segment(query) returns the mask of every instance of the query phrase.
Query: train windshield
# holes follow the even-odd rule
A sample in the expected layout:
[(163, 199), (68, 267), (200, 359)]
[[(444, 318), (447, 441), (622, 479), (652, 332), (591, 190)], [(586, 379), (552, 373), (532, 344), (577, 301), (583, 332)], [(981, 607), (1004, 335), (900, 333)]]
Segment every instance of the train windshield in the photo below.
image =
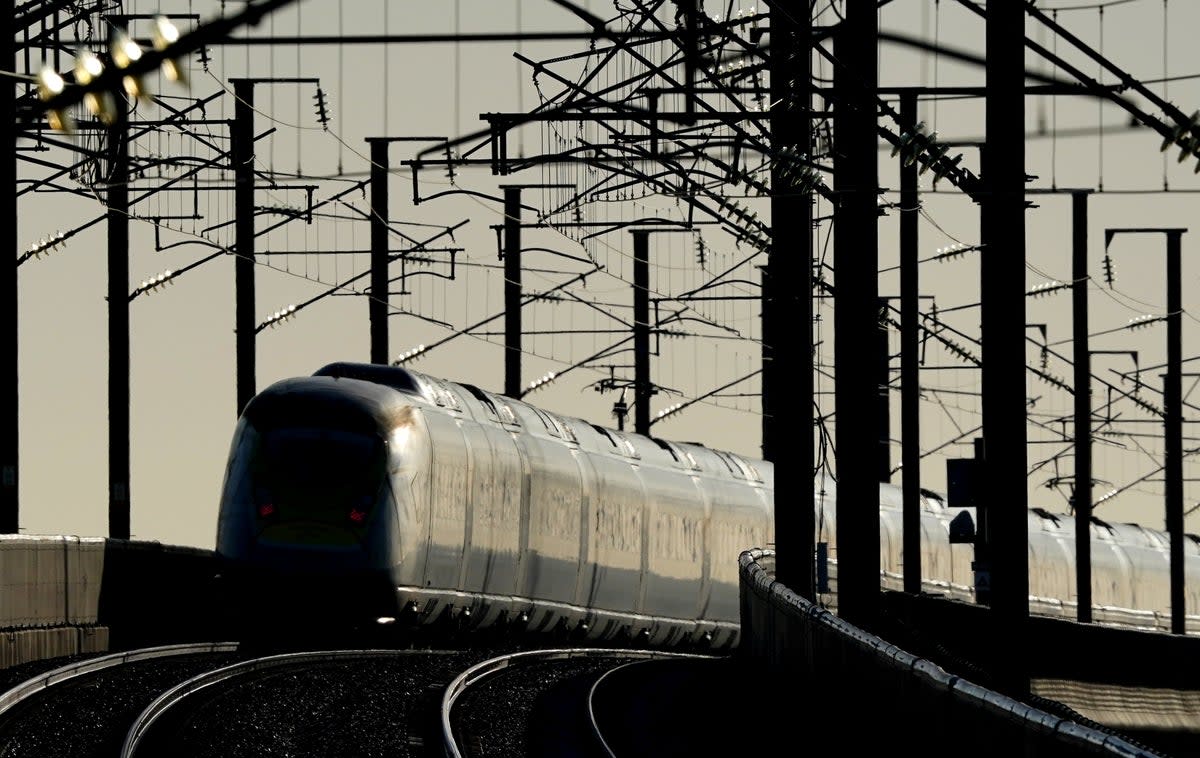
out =
[(376, 436), (332, 428), (287, 427), (266, 430), (250, 466), (255, 511), (260, 534), (264, 538), (294, 542), (359, 541), (372, 517), (385, 478), (386, 450), (383, 440)]

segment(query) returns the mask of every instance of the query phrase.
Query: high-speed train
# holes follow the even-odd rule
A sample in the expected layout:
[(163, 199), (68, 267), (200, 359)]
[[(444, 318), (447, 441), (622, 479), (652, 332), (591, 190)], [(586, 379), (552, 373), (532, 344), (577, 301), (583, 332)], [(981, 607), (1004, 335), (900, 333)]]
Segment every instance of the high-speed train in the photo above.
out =
[(328, 617), (428, 622), (453, 618), (472, 627), (512, 622), (532, 630), (568, 629), (584, 638), (609, 639), (623, 634), (660, 643), (733, 644), (739, 629), (737, 557), (742, 548), (771, 544), (771, 466), (697, 445), (670, 443), (551, 414), (522, 402), (400, 368), (336, 362), (310, 376), (279, 381), (251, 399), (237, 425), (221, 499), (216, 550), (240, 606), (286, 624), (290, 619)]
[[(406, 626), (452, 621), (459, 626), (565, 631), (586, 640), (632, 639), (661, 644), (733, 647), (739, 638), (738, 556), (743, 550), (773, 545), (773, 469), (771, 463), (701, 446), (629, 433), (544, 411), (527, 403), (403, 368), (354, 363), (332, 363), (310, 376), (279, 380), (249, 401), (235, 429), (221, 497), (216, 552), (237, 611), (286, 628), (323, 621)], [(1093, 530), (1094, 594), (1097, 621), (1169, 629), (1167, 543), (1163, 535), (1139, 527), (1097, 523)], [(1073, 521), (1030, 510), (1031, 611), (1074, 617)], [(922, 570), (925, 590), (973, 601), (972, 545), (950, 542), (950, 522), (958, 514), (932, 493), (922, 494)], [(900, 489), (881, 484), (881, 584), (899, 588), (902, 575)], [(816, 494), (817, 537), (836, 576), (835, 483), (826, 477)], [(1200, 555), (1189, 540), (1188, 576), (1200, 579)], [(1197, 608), (1195, 589), (1188, 594), (1190, 613)]]

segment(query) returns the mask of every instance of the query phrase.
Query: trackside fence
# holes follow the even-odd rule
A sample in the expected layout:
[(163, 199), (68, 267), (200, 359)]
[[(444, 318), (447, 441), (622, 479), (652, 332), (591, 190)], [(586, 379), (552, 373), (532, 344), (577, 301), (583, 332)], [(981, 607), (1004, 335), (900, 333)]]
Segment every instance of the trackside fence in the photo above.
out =
[(851, 755), (863, 753), (900, 755), (915, 751), (921, 755), (1058, 757), (1097, 756), (1151, 757), (1161, 755), (1116, 736), (1041, 710), (951, 674), (929, 660), (919, 658), (848, 623), (774, 581), (774, 551), (755, 549), (740, 554), (741, 633), (738, 651), (752, 673), (774, 686), (754, 690), (767, 729), (791, 732), (790, 742), (816, 753)]

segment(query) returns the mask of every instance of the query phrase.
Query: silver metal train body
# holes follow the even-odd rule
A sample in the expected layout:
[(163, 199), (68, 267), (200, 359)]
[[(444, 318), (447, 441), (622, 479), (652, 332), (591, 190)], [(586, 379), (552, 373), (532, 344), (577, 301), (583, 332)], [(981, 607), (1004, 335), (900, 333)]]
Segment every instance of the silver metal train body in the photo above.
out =
[(220, 508), (216, 550), (247, 608), (276, 615), (282, 623), (304, 612), (427, 621), (452, 617), (472, 627), (517, 621), (530, 630), (566, 628), (585, 638), (608, 639), (624, 633), (652, 644), (693, 643), (723, 647), (735, 644), (739, 630), (737, 558), (742, 548), (771, 544), (773, 474), (770, 465), (693, 444), (675, 443), (598, 427), (582, 420), (557, 416), (518, 401), (399, 368), (333, 363), (310, 377), (282, 380), (248, 403), (233, 441)]
[[(248, 403), (233, 440), (220, 509), (216, 553), (246, 607), (286, 624), (324, 619), (399, 619), (419, 624), (452, 619), (465, 626), (485, 627), (514, 622), (533, 630), (565, 629), (597, 641), (625, 634), (655, 644), (686, 643), (731, 647), (739, 635), (737, 556), (746, 549), (773, 545), (773, 469), (770, 463), (690, 444), (626, 433), (549, 413), (522, 402), (400, 368), (336, 362), (307, 377), (282, 380)], [(1167, 541), (1164, 534), (1133, 525), (1096, 523), (1093, 528), (1093, 595), (1100, 623), (1169, 629)], [(1030, 611), (1074, 618), (1074, 538), (1072, 518), (1030, 509)], [(933, 493), (925, 493), (921, 503), (923, 589), (973, 602), (972, 545), (949, 542), (950, 522), (958, 514)], [(880, 490), (882, 587), (900, 589), (903, 571), (900, 489), (883, 483)], [(813, 505), (836, 593), (836, 484), (826, 478)], [(1196, 614), (1200, 556), (1195, 540), (1188, 540), (1189, 614)]]
[[(1093, 620), (1099, 624), (1153, 631), (1171, 631), (1168, 534), (1131, 523), (1109, 523), (1094, 517), (1091, 527), (1091, 553)], [(1030, 613), (1067, 619), (1077, 619), (1074, 516), (1034, 507), (1028, 511)], [(920, 502), (922, 592), (951, 599), (976, 603), (973, 543), (951, 542), (951, 522), (965, 511), (974, 527), (975, 508), (948, 508), (941, 495), (923, 489)], [(882, 588), (903, 590), (903, 508), (901, 487), (885, 483), (880, 485), (880, 559)], [(824, 544), (831, 581), (821, 600), (836, 609), (836, 483), (831, 477), (819, 477), (816, 490), (817, 541)], [(1185, 540), (1186, 623), (1188, 634), (1200, 634), (1200, 537), (1188, 534)]]

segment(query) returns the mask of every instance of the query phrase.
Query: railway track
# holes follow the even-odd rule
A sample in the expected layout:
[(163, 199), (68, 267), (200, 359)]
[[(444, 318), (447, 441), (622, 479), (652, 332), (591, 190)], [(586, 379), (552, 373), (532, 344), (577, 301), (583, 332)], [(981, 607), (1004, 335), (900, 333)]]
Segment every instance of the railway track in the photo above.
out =
[[(639, 744), (623, 733), (614, 738), (614, 702), (621, 688), (636, 680), (626, 676), (604, 683), (611, 674), (636, 664), (665, 660), (698, 662), (716, 660), (708, 656), (645, 650), (580, 648), (544, 650), (513, 653), (483, 661), (460, 674), (447, 686), (441, 709), (443, 750), (451, 758), (528, 758), (532, 756), (603, 758), (613, 755), (613, 743), (619, 740), (625, 755), (646, 754), (646, 744)], [(655, 723), (645, 723), (648, 732), (657, 729)], [(656, 707), (647, 711), (652, 722)]]
[(596, 732), (604, 741), (605, 756), (652, 755), (660, 757), (710, 755), (734, 755), (744, 751), (752, 739), (745, 726), (755, 721), (752, 708), (773, 695), (769, 689), (747, 674), (735, 658), (672, 657), (632, 661), (604, 672), (594, 683), (589, 694), (590, 717)]
[(124, 758), (170, 755), (174, 758), (279, 755), (358, 755), (425, 756), (430, 738), (437, 736), (437, 708), (442, 690), (454, 674), (478, 660), (479, 653), (436, 650), (328, 650), (270, 655), (243, 661), (197, 675), (163, 693), (142, 711), (130, 728), (119, 755)]
[(161, 691), (204, 670), (224, 665), (236, 657), (237, 644), (228, 642), (162, 646), (88, 658), (44, 672), (0, 694), (0, 754), (8, 758), (40, 758), (65, 755), (83, 757), (110, 758), (118, 752), (127, 729), (139, 712)]
[[(87, 659), (40, 674), (0, 695), (0, 757), (14, 758), (70, 755), (74, 758), (139, 758), (168, 755), (172, 758), (234, 758), (267, 755), (305, 756), (312, 755), (448, 756), (459, 758), (550, 756), (589, 758), (649, 751), (670, 756), (670, 738), (655, 742), (654, 732), (670, 732), (675, 711), (661, 711), (665, 699), (681, 699), (660, 684), (664, 678), (677, 682), (674, 687), (714, 693), (712, 674), (723, 659), (703, 655), (640, 649), (557, 648), (500, 654), (494, 649), (324, 650), (266, 654), (241, 648), (234, 642), (159, 647)], [(632, 716), (621, 711), (625, 700), (632, 704)], [(639, 693), (655, 693), (639, 701)]]

